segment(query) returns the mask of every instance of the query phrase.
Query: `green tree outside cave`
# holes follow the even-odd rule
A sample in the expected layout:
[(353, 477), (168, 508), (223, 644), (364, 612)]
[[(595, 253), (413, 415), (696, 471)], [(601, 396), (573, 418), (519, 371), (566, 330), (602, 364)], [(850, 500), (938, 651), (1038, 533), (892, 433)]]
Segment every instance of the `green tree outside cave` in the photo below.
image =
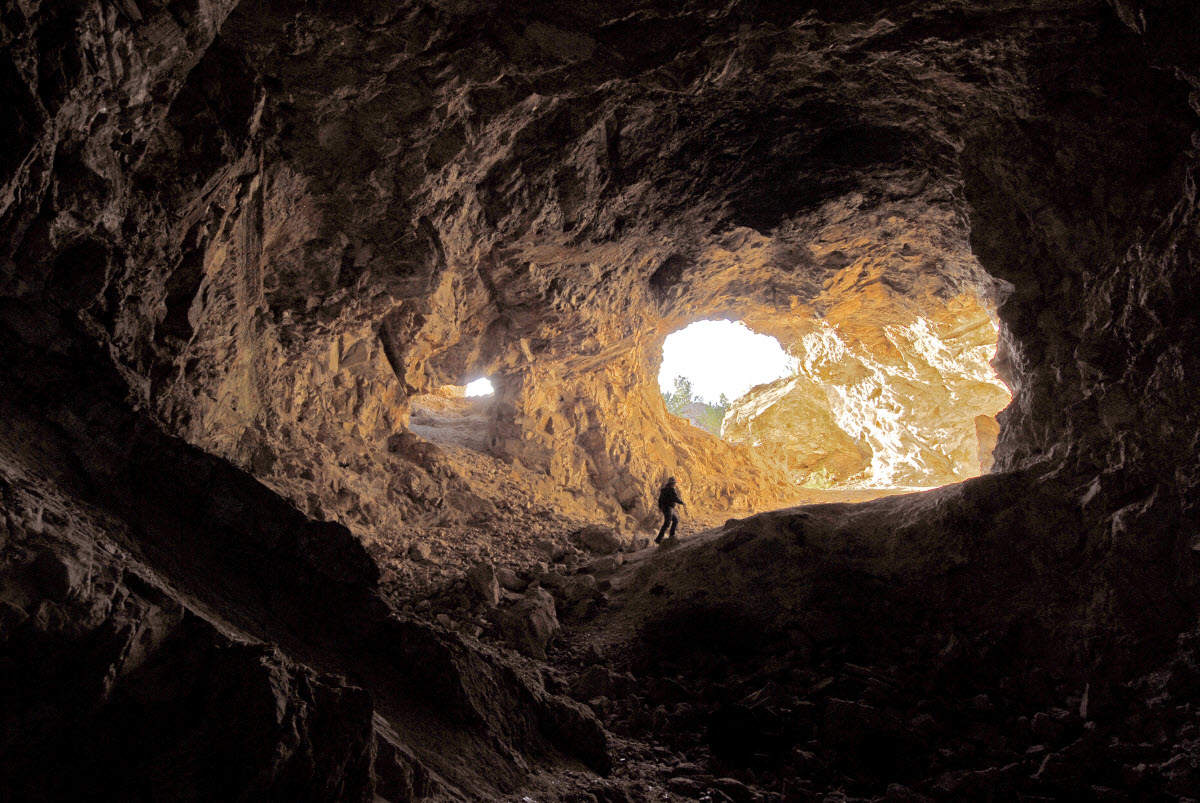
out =
[(693, 414), (690, 418), (701, 427), (715, 436), (720, 437), (723, 418), (731, 403), (724, 393), (720, 395), (718, 403), (714, 405), (708, 403), (695, 393), (691, 382), (686, 376), (676, 376), (673, 381), (673, 391), (660, 391), (667, 408), (674, 415), (685, 417), (684, 408), (697, 403), (704, 405), (698, 416)]

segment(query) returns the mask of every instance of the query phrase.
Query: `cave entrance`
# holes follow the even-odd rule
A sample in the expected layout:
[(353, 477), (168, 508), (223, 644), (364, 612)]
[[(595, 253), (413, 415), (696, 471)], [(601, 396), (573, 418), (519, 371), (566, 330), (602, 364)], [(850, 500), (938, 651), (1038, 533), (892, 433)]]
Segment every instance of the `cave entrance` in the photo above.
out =
[(491, 382), (487, 377), (474, 380), (463, 387), (463, 395), (469, 398), (490, 396), (494, 396), (494, 388)]
[(802, 314), (756, 314), (780, 339), (757, 333), (741, 322), (702, 321), (670, 335), (665, 342), (659, 384), (669, 410), (729, 442), (744, 444), (785, 469), (797, 485), (811, 489), (921, 489), (962, 481), (989, 471), (999, 430), (995, 417), (1011, 400), (1011, 394), (991, 367), (998, 341), (997, 317), (991, 303), (972, 292), (901, 312), (858, 314), (820, 318)]
[(444, 445), (458, 446), (481, 452), (487, 451), (490, 419), (495, 397), (492, 382), (486, 376), (463, 385), (444, 385), (430, 393), (414, 396), (410, 401), (410, 431), (428, 440)]
[(668, 411), (721, 438), (722, 421), (732, 402), (756, 386), (795, 373), (796, 361), (787, 354), (776, 338), (754, 332), (742, 322), (726, 320), (701, 320), (671, 334), (664, 340), (663, 355), (658, 380)]

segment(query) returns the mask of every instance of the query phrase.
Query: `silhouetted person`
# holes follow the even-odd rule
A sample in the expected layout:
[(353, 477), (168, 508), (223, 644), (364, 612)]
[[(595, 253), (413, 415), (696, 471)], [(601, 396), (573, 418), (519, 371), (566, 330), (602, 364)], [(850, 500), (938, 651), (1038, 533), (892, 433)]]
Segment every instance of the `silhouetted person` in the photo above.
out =
[(655, 541), (656, 545), (661, 542), (669, 526), (670, 530), (670, 538), (675, 539), (679, 516), (675, 509), (676, 505), (686, 506), (682, 499), (676, 486), (676, 481), (675, 477), (670, 477), (660, 491), (658, 498), (658, 505), (665, 518)]

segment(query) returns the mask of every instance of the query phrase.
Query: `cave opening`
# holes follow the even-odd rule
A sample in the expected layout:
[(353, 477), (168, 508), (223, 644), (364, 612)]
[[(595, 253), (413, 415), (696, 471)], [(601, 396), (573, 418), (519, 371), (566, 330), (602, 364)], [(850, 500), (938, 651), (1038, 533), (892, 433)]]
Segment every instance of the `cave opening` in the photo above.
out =
[(490, 396), (494, 395), (494, 386), (488, 378), (483, 377), (472, 381), (463, 386), (464, 396), (469, 397), (477, 397)]
[(479, 452), (487, 451), (489, 424), (495, 401), (495, 388), (489, 377), (482, 377), (461, 385), (442, 385), (431, 392), (411, 397), (409, 430), (425, 439), (439, 444), (460, 446)]
[(720, 319), (697, 321), (667, 336), (663, 344), (662, 359), (658, 376), (659, 387), (669, 411), (718, 437), (722, 435), (722, 420), (731, 405), (756, 387), (795, 373), (796, 361), (788, 355), (776, 338), (753, 331), (744, 322)]
[(726, 442), (747, 446), (784, 471), (795, 485), (807, 489), (868, 489), (891, 490), (932, 488), (978, 476), (989, 471), (999, 429), (995, 416), (1011, 402), (1012, 394), (993, 368), (999, 333), (995, 302), (983, 293), (938, 294), (917, 300), (891, 292), (883, 297), (853, 290), (819, 314), (801, 309), (798, 314), (759, 312), (754, 315), (756, 331), (743, 321), (701, 320), (675, 332), (664, 341), (658, 386), (669, 411)]

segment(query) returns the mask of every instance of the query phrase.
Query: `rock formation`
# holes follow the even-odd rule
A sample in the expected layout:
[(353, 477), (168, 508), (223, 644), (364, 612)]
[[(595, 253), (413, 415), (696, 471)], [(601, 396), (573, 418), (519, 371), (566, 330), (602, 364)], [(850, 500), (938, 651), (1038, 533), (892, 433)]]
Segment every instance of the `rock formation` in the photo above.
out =
[(883, 283), (882, 272), (855, 265), (844, 270), (857, 279), (836, 279), (814, 306), (824, 312), (805, 311), (799, 317), (808, 324), (789, 346), (799, 361), (797, 374), (760, 387), (738, 400), (727, 416), (721, 436), (770, 453), (803, 481), (812, 478), (827, 482), (850, 480), (879, 487), (936, 486), (973, 477), (990, 468), (996, 428), (994, 415), (1009, 403), (1010, 395), (991, 369), (997, 334), (990, 307), (970, 292), (946, 299), (943, 287), (932, 291), (906, 283), (903, 270), (888, 270), (889, 283)]
[[(0, 491), (0, 672), (21, 703), (5, 707), (0, 784), (29, 796), (143, 799), (503, 799), (661, 799), (662, 794), (752, 799), (1005, 795), (1180, 797), (1193, 781), (1195, 684), (1197, 423), (1196, 287), (1200, 11), (1184, 0), (1021, 0), (1011, 3), (588, 3), (23, 0), (0, 11)], [(662, 339), (691, 320), (731, 316), (794, 347), (803, 367), (780, 408), (827, 409), (848, 440), (827, 454), (759, 452), (714, 438), (667, 414), (655, 383)], [(596, 565), (568, 541), (588, 524), (608, 528), (625, 547), (654, 513), (653, 490), (666, 474), (678, 476), (695, 519), (738, 517), (723, 530), (637, 565)], [(917, 483), (965, 476), (995, 434), (994, 464), (983, 478), (865, 506), (748, 515), (801, 500), (795, 474), (819, 469)], [(497, 389), (465, 440), (423, 438), (418, 397), (486, 374)], [(981, 335), (999, 320), (998, 372), (1014, 396), (994, 433), (986, 419), (1004, 400), (983, 369)], [(862, 413), (870, 395), (919, 397), (925, 429)], [(603, 721), (633, 740), (658, 732), (669, 746), (629, 748), (634, 767), (617, 770)], [(551, 640), (560, 621), (610, 635), (605, 652)], [(487, 599), (469, 596), (462, 573), (487, 563)], [(641, 650), (680, 672), (662, 677), (626, 657)], [(1098, 760), (1122, 767), (1092, 784), (1081, 769)], [(770, 734), (771, 745), (712, 734)], [(975, 379), (948, 383), (949, 361)]]

